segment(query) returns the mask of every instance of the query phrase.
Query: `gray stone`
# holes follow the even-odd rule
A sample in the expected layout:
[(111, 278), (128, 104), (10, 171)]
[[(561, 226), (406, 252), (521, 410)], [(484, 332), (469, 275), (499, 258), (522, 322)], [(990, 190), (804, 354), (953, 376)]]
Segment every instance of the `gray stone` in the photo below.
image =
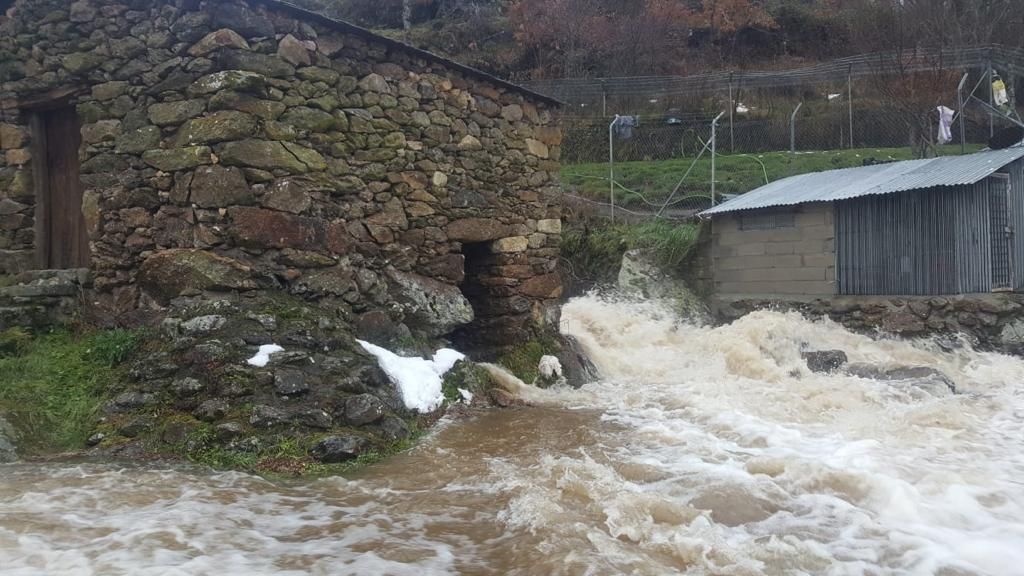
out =
[(175, 250), (163, 251), (151, 256), (141, 264), (137, 280), (140, 286), (151, 295), (165, 302), (187, 291), (216, 290), (249, 290), (257, 287), (252, 278), (252, 271), (237, 261), (200, 250)]
[(214, 429), (215, 434), (220, 441), (225, 442), (238, 438), (245, 433), (245, 428), (242, 424), (235, 422), (226, 422), (216, 426)]
[(805, 361), (810, 371), (817, 373), (831, 373), (836, 371), (846, 364), (848, 359), (846, 353), (840, 350), (826, 350), (824, 351), (807, 351), (801, 352), (801, 356)]
[(198, 379), (191, 377), (185, 377), (174, 381), (171, 385), (171, 389), (175, 396), (182, 398), (192, 397), (202, 392), (205, 388), (204, 384)]
[(301, 130), (307, 130), (313, 132), (324, 132), (329, 131), (335, 128), (337, 121), (335, 117), (329, 113), (322, 110), (301, 106), (290, 109), (281, 116), (281, 121), (292, 125)]
[(222, 110), (203, 117), (188, 120), (179, 130), (177, 136), (177, 146), (192, 146), (200, 144), (209, 144), (226, 141), (239, 140), (249, 137), (256, 131), (257, 123), (255, 117), (249, 114), (234, 110)]
[(152, 394), (148, 394), (135, 391), (137, 392), (125, 392), (119, 394), (106, 404), (105, 411), (112, 413), (120, 413), (130, 411), (152, 404), (155, 398)]
[(429, 336), (440, 336), (449, 333), (459, 326), (470, 323), (475, 318), (472, 306), (457, 287), (425, 277), (391, 269), (388, 273), (390, 292), (395, 302), (404, 312), (409, 326)]
[(201, 167), (196, 170), (191, 182), (189, 199), (193, 203), (204, 208), (219, 208), (237, 205), (246, 205), (254, 203), (254, 196), (244, 176), (239, 168), (215, 165)]
[(357, 457), (370, 447), (370, 443), (365, 437), (353, 435), (330, 436), (317, 442), (310, 451), (311, 456), (322, 463), (340, 463)]
[(165, 172), (174, 172), (212, 163), (212, 150), (206, 146), (192, 146), (194, 147), (176, 148), (161, 150), (151, 150), (143, 153), (142, 159), (151, 166)]
[(119, 428), (117, 433), (126, 438), (135, 438), (144, 433), (152, 430), (155, 424), (155, 419), (151, 416), (146, 415), (133, 418)]
[(249, 5), (228, 3), (219, 5), (212, 11), (212, 24), (217, 27), (230, 28), (236, 31), (242, 36), (250, 38), (257, 38), (274, 37), (274, 25), (265, 12), (252, 9)]
[(148, 109), (148, 116), (151, 122), (159, 126), (177, 125), (182, 123), (191, 118), (199, 116), (205, 111), (207, 105), (205, 100), (198, 99), (173, 102), (152, 104)]
[(305, 183), (292, 178), (285, 178), (276, 181), (268, 188), (261, 198), (261, 204), (267, 208), (297, 214), (304, 212), (311, 207), (312, 201)]
[(344, 399), (339, 416), (341, 416), (348, 425), (355, 426), (361, 426), (374, 423), (383, 418), (385, 409), (383, 403), (376, 396), (368, 394), (362, 394), (351, 396)]
[(300, 410), (293, 415), (293, 422), (298, 425), (324, 430), (330, 429), (333, 425), (333, 421), (330, 415), (325, 411), (319, 408), (312, 408), (304, 410)]
[(236, 110), (248, 113), (264, 120), (275, 120), (288, 108), (284, 103), (260, 98), (251, 94), (242, 93), (231, 91), (221, 91), (212, 96), (209, 101), (209, 110), (214, 111), (228, 109)]
[(210, 33), (191, 47), (188, 52), (192, 56), (203, 56), (211, 52), (220, 48), (237, 48), (247, 50), (249, 49), (249, 44), (243, 37), (233, 30), (226, 28), (221, 29)]
[(146, 126), (135, 130), (124, 133), (117, 137), (115, 144), (115, 151), (120, 154), (140, 154), (148, 150), (155, 149), (160, 146), (161, 138), (161, 133), (159, 128), (155, 126)]
[(257, 405), (251, 410), (249, 421), (252, 426), (259, 428), (270, 428), (285, 423), (288, 415), (281, 409), (265, 405)]
[(309, 392), (310, 388), (305, 375), (302, 371), (296, 369), (286, 368), (279, 368), (275, 370), (274, 379), (274, 389), (277, 394), (283, 396), (298, 396)]
[(226, 401), (218, 399), (213, 399), (202, 402), (199, 406), (193, 413), (196, 418), (205, 422), (213, 422), (222, 419), (226, 415), (230, 408), (230, 406)]
[(280, 40), (277, 53), (280, 58), (296, 66), (308, 66), (312, 63), (309, 51), (304, 43), (300, 41), (291, 34), (287, 34)]
[(269, 55), (240, 50), (223, 50), (219, 60), (220, 64), (226, 68), (249, 71), (271, 78), (286, 78), (295, 75), (295, 69), (292, 65), (275, 55)]
[(375, 73), (371, 73), (358, 82), (358, 86), (364, 90), (370, 92), (388, 94), (392, 94), (392, 89), (384, 77)]
[(397, 416), (387, 415), (381, 421), (379, 425), (380, 432), (383, 437), (390, 441), (398, 441), (407, 439), (411, 436), (411, 432), (406, 422)]
[(263, 93), (266, 88), (266, 77), (261, 74), (244, 70), (225, 70), (201, 77), (188, 87), (189, 93), (194, 96), (212, 94), (224, 90), (230, 90), (240, 92)]
[(86, 441), (86, 445), (90, 447), (97, 446), (105, 440), (107, 436), (104, 432), (97, 432), (92, 434), (88, 437)]
[(7, 463), (16, 461), (18, 458), (15, 442), (16, 438), (16, 432), (13, 426), (0, 413), (0, 463)]
[(321, 170), (326, 168), (326, 163), (316, 151), (293, 143), (262, 140), (249, 139), (240, 141), (227, 143), (220, 154), (221, 161), (226, 165), (245, 166), (269, 170), (281, 169), (293, 173), (304, 173), (313, 170)]
[(193, 318), (181, 324), (180, 328), (187, 336), (199, 336), (208, 334), (221, 328), (226, 324), (227, 320), (224, 316), (218, 315), (206, 315)]

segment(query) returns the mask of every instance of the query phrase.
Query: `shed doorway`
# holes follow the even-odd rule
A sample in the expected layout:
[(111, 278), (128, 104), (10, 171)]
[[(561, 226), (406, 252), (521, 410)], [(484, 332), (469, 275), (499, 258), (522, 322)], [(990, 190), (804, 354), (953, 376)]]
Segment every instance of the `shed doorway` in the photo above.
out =
[(485, 332), (489, 328), (485, 320), (493, 315), (494, 309), (487, 304), (497, 286), (488, 286), (488, 280), (491, 276), (491, 270), (495, 263), (495, 258), (490, 249), (491, 242), (463, 243), (462, 251), (464, 258), (464, 279), (459, 287), (461, 291), (473, 308), (475, 320), (470, 324), (462, 327), (453, 334), (453, 340), (461, 350), (473, 352), (481, 348), (487, 336)]
[(992, 179), (992, 185), (989, 190), (989, 209), (991, 244), (991, 257), (992, 291), (1010, 291), (1013, 287), (1013, 264), (1011, 258), (1011, 252), (1013, 233), (1009, 216), (1009, 176), (1005, 174), (993, 174)]
[(80, 120), (73, 105), (37, 111), (32, 114), (32, 151), (33, 175), (37, 201), (36, 216), (36, 235), (37, 257), (40, 267), (45, 270), (89, 267), (89, 247), (85, 221), (82, 211), (82, 189), (79, 160), (80, 134)]

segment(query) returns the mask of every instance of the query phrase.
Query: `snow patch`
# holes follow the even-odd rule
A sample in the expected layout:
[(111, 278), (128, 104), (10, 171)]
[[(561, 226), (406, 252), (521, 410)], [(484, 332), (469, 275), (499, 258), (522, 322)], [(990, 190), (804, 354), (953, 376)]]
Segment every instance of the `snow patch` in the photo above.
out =
[(383, 348), (360, 340), (356, 340), (366, 351), (377, 358), (379, 366), (398, 387), (405, 405), (409, 409), (424, 413), (432, 412), (441, 406), (445, 400), (442, 390), (442, 377), (460, 360), (466, 359), (464, 355), (454, 350), (448, 349), (438, 350), (431, 360), (415, 357), (401, 357)]
[(269, 362), (271, 354), (283, 352), (284, 348), (275, 344), (261, 345), (256, 355), (246, 361), (250, 366), (261, 367), (265, 367)]
[(458, 391), (462, 397), (463, 401), (467, 404), (471, 403), (474, 397), (473, 393), (465, 389), (459, 388)]

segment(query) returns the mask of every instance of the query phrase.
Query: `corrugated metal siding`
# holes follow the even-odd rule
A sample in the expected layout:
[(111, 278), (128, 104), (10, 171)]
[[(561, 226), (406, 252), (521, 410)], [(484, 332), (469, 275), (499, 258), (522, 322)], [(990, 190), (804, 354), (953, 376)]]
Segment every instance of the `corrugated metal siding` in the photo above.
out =
[(858, 198), (836, 203), (837, 282), (839, 294), (858, 295), (886, 294), (897, 295), (931, 295), (991, 291), (990, 233), (987, 195), (972, 186), (930, 188), (916, 193)]
[(1014, 282), (1013, 286), (1015, 290), (1024, 290), (1024, 160), (1018, 160), (1000, 170), (1009, 174), (1010, 178), (1009, 207), (1009, 221), (1014, 233), (1012, 240), (1012, 253)]

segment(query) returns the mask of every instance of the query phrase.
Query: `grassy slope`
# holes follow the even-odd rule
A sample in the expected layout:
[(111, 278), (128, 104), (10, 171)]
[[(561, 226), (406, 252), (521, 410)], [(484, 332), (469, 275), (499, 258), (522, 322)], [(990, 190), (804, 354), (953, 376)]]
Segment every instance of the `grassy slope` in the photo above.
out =
[[(799, 153), (778, 152), (738, 155), (719, 155), (716, 164), (717, 192), (727, 194), (744, 193), (765, 184), (765, 176), (770, 181), (804, 173), (858, 166), (870, 158), (880, 161), (913, 159), (909, 148), (866, 148), (860, 149)], [(616, 181), (623, 187), (616, 191), (617, 201), (624, 204), (643, 205), (636, 193), (641, 194), (649, 200), (664, 199), (671, 193), (692, 162), (691, 157), (669, 160), (616, 163)], [(606, 201), (608, 194), (608, 163), (564, 165), (561, 172), (562, 182), (577, 194), (588, 198)], [(709, 195), (711, 164), (709, 157), (703, 157), (696, 165), (677, 196), (688, 195)], [(940, 154), (959, 154), (960, 146), (946, 146), (939, 150)]]
[(118, 330), (81, 334), (60, 330), (31, 339), (17, 328), (0, 334), (0, 340), (6, 344), (0, 358), (0, 411), (6, 412), (24, 437), (20, 447), (29, 453), (54, 452), (81, 448), (87, 436), (94, 426), (109, 385), (118, 378), (118, 366), (131, 352), (139, 341), (136, 333)]

